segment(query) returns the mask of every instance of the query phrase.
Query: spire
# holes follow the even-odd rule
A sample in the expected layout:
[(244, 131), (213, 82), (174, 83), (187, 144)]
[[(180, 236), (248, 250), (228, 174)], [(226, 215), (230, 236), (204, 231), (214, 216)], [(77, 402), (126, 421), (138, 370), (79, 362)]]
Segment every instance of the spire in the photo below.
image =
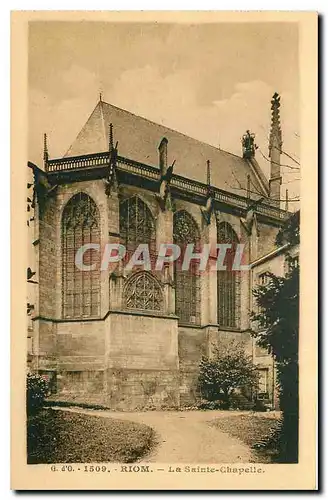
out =
[(271, 101), (271, 126), (269, 142), (270, 170), (270, 179), (269, 183), (270, 189), (270, 197), (278, 207), (280, 205), (280, 188), (282, 181), (280, 160), (282, 144), (282, 135), (280, 121), (280, 95), (275, 91)]
[(43, 155), (44, 165), (45, 169), (46, 169), (48, 161), (49, 156), (48, 152), (47, 139), (47, 135), (48, 134), (44, 133), (44, 138)]
[(102, 93), (100, 90), (99, 95), (99, 101), (102, 102)]
[(207, 186), (210, 186), (211, 184), (211, 165), (210, 160), (207, 160)]
[(270, 132), (269, 153), (270, 157), (271, 155), (272, 149), (277, 147), (280, 152), (282, 145), (282, 136), (280, 120), (280, 98), (279, 93), (275, 92), (272, 98), (271, 103), (271, 128)]

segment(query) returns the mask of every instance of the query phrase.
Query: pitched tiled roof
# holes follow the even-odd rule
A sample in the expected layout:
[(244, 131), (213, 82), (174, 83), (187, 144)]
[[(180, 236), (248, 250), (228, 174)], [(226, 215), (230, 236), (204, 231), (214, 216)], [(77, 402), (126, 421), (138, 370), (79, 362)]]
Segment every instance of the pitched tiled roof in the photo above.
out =
[(251, 176), (252, 191), (258, 191), (263, 192), (263, 187), (268, 190), (268, 183), (260, 168), (256, 163), (252, 165), (247, 160), (187, 136), (181, 133), (166, 127), (102, 101), (99, 101), (88, 120), (67, 152), (65, 156), (68, 157), (108, 151), (109, 124), (113, 124), (114, 145), (118, 140), (118, 155), (152, 166), (158, 166), (158, 147), (163, 137), (168, 138), (168, 162), (169, 166), (175, 159), (174, 173), (201, 182), (206, 182), (206, 161), (211, 160), (211, 183), (218, 188), (241, 195), (246, 195), (247, 175)]

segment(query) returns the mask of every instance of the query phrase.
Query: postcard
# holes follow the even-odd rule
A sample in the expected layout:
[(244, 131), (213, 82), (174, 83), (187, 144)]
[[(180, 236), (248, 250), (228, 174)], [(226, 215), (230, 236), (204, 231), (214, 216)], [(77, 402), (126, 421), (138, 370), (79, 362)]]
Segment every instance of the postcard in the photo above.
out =
[(11, 489), (18, 490), (312, 490), (318, 489), (316, 428), (317, 410), (317, 117), (318, 15), (314, 12), (208, 12), (12, 11), (11, 65), (12, 135), (11, 145), (12, 247), (12, 426)]

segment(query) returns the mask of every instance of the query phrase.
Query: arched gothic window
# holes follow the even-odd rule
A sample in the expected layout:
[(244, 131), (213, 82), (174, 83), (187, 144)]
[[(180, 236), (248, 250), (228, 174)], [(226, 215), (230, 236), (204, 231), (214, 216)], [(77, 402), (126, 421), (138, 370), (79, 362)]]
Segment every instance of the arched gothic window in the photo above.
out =
[(75, 261), (76, 252), (81, 246), (89, 243), (100, 244), (100, 218), (98, 208), (92, 199), (86, 194), (80, 192), (71, 198), (64, 209), (62, 217), (62, 312), (64, 318), (72, 318), (95, 317), (99, 316), (100, 312), (100, 254), (97, 250), (93, 249), (86, 251), (83, 256), (83, 264), (89, 266), (94, 264), (95, 270), (81, 270), (76, 266)]
[(126, 247), (127, 257), (134, 253), (139, 244), (148, 244), (151, 256), (155, 254), (156, 246), (155, 225), (153, 217), (151, 212), (147, 205), (137, 196), (134, 196), (125, 200), (120, 203), (120, 233), (121, 243)]
[(218, 312), (218, 322), (221, 327), (239, 328), (240, 310), (240, 272), (232, 269), (236, 251), (236, 246), (239, 242), (238, 237), (229, 223), (225, 222), (218, 223), (217, 232), (217, 242), (220, 244), (231, 244), (231, 248), (227, 249), (224, 264), (226, 266), (226, 270), (219, 270), (217, 278), (218, 286), (217, 292)]
[(163, 298), (161, 289), (159, 284), (153, 276), (145, 272), (133, 274), (125, 286), (124, 296), (125, 300), (125, 306), (127, 309), (131, 309), (155, 311), (162, 311)]
[(187, 212), (183, 210), (175, 213), (173, 221), (173, 235), (174, 243), (180, 246), (181, 252), (179, 259), (175, 261), (176, 313), (179, 318), (180, 323), (200, 324), (200, 289), (199, 266), (199, 261), (191, 260), (188, 270), (182, 270), (182, 266), (185, 250), (187, 244), (194, 244), (193, 252), (200, 251), (200, 234), (197, 225), (191, 215)]

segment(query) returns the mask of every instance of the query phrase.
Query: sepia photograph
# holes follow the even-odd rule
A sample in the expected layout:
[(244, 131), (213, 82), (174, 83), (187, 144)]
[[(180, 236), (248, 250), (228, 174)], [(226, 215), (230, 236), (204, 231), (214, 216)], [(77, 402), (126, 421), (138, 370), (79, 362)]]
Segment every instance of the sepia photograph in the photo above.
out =
[(83, 19), (34, 17), (26, 22), (27, 81), (26, 124), (27, 155), (24, 168), (26, 237), (20, 250), (26, 253), (26, 330), (25, 367), (21, 366), (26, 390), (20, 396), (24, 417), (26, 471), (42, 464), (58, 478), (69, 472), (77, 485), (82, 474), (120, 474), (124, 483), (134, 474), (154, 472), (171, 476), (217, 478), (216, 490), (222, 477), (261, 476), (267, 466), (300, 465), (300, 377), (307, 360), (300, 355), (300, 316), (303, 222), (303, 176), (301, 106), (300, 23), (280, 17), (244, 18), (201, 20), (195, 12), (190, 18), (145, 19), (92, 18), (85, 15)]

